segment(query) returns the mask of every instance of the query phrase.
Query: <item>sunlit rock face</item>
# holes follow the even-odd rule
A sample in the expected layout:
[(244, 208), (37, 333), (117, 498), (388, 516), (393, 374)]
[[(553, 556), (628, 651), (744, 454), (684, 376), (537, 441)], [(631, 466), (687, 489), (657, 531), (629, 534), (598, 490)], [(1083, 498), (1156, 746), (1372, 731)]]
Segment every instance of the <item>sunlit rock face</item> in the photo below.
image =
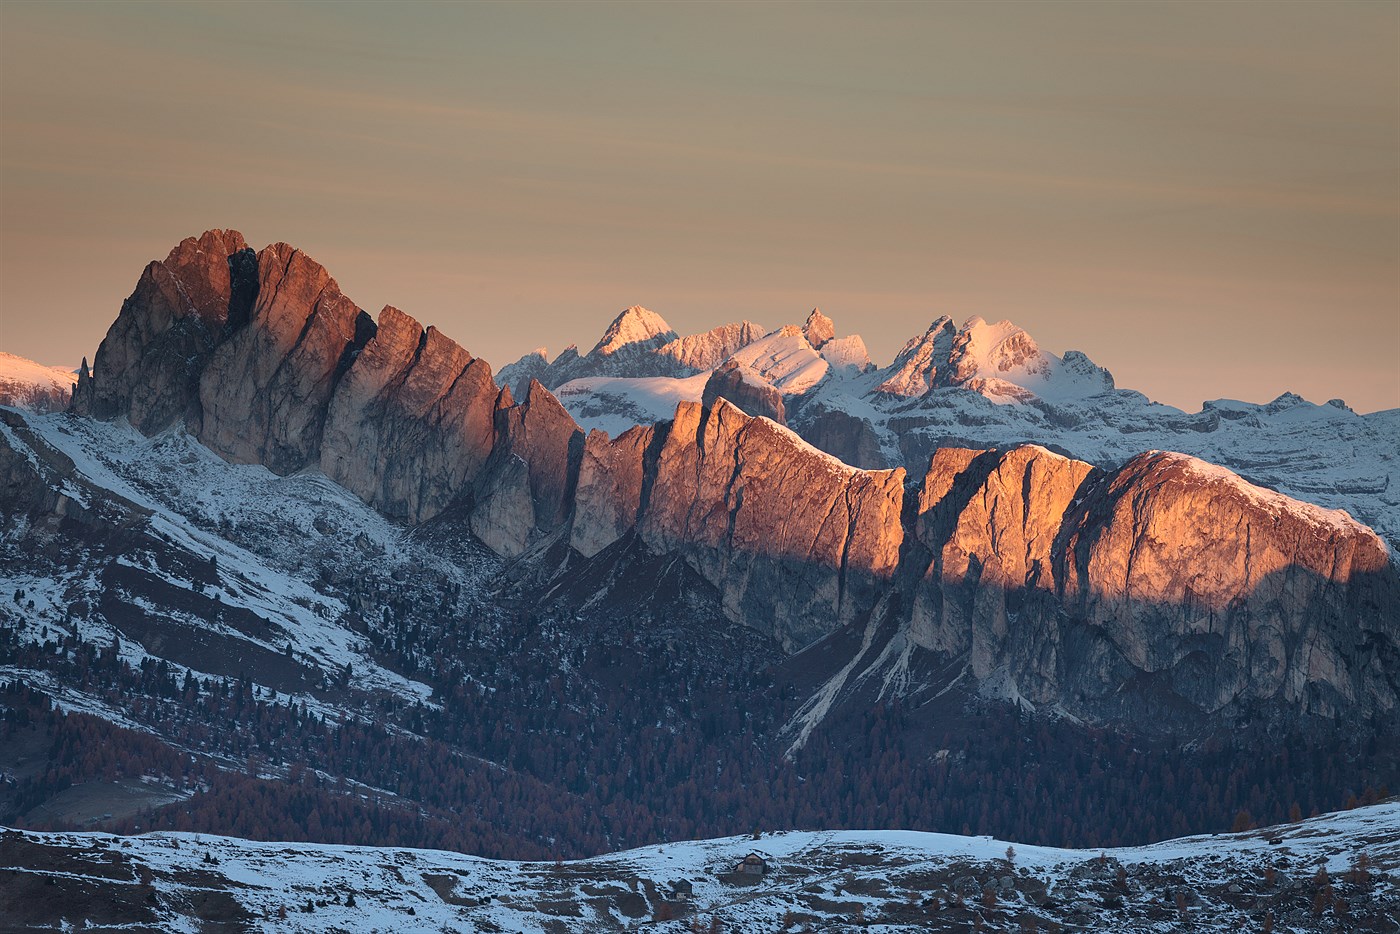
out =
[(910, 339), (896, 356), (886, 378), (877, 388), (878, 392), (894, 396), (913, 397), (924, 395), (939, 382), (940, 366), (946, 367), (957, 330), (951, 318), (943, 316), (933, 322), (923, 335)]
[(1224, 469), (1181, 454), (1150, 452), (1128, 462), (1088, 497), (1070, 525), (1064, 548), (1062, 597), (1065, 608), (1109, 640), (1128, 664), (1147, 671), (1174, 670), (1174, 690), (1209, 711), (1238, 699), (1277, 698), (1327, 716), (1359, 702), (1389, 710), (1396, 705), (1396, 673), (1377, 652), (1393, 651), (1397, 638), (1395, 575), (1385, 545), (1374, 532), (1339, 511), (1321, 509), (1252, 485)]
[(918, 493), (914, 534), (928, 556), (911, 604), (910, 639), (943, 657), (964, 657), (973, 677), (1007, 684), (1014, 695), (1039, 704), (1057, 704), (1091, 717), (1124, 715), (1122, 687), (1135, 682), (1154, 695), (1153, 703), (1207, 712), (1269, 700), (1329, 717), (1357, 705), (1388, 711), (1396, 705), (1397, 583), (1385, 546), (1375, 533), (1339, 512), (1320, 509), (1253, 486), (1226, 470), (1179, 454), (1145, 453), (1111, 474), (1031, 445), (1006, 452), (945, 449), (936, 452)]
[(296, 248), (279, 242), (258, 253), (258, 296), (247, 324), (232, 333), (212, 354), (200, 379), (200, 402), (204, 413), (198, 438), (218, 454), (233, 462), (260, 463), (279, 474), (287, 474), (319, 462), (321, 438), (327, 407), (339, 377), (373, 333), (373, 321), (344, 295), (324, 267)]
[(951, 656), (967, 653), (973, 675), (983, 679), (1015, 653), (1040, 658), (1055, 648), (1038, 635), (1014, 623), (1018, 608), (1030, 595), (1055, 593), (1055, 548), (1067, 512), (1093, 467), (1032, 445), (1005, 452), (942, 448), (934, 456), (919, 490), (914, 533), (931, 555), (911, 608), (910, 633), (915, 643)]
[(861, 472), (813, 449), (790, 432), (765, 419), (753, 418), (721, 399), (708, 411), (692, 403), (680, 404), (659, 458), (654, 482), (641, 524), (642, 539), (658, 551), (680, 551), (691, 565), (719, 589), (729, 615), (770, 633), (790, 648), (800, 648), (868, 610), (877, 597), (878, 583), (891, 577), (897, 565), (902, 537), (903, 470)]
[(819, 308), (814, 308), (804, 324), (803, 333), (806, 338), (813, 348), (820, 350), (824, 345), (835, 337), (835, 328), (833, 320), (822, 313)]
[(603, 432), (595, 430), (588, 435), (584, 446), (575, 496), (570, 546), (585, 557), (591, 557), (615, 542), (636, 525), (642, 503), (647, 454), (657, 436), (657, 428), (634, 427), (613, 440)]
[(489, 367), (434, 328), (423, 329), (411, 316), (388, 306), (380, 314), (376, 331), (337, 385), (328, 410), (321, 455), (322, 470), (330, 477), (387, 515), (416, 522), (438, 515), (467, 484), (478, 476), (494, 445), (494, 411), (497, 392)]
[(125, 417), (140, 431), (151, 434), (176, 424), (189, 424), (197, 430), (200, 421), (199, 380), (209, 356), (228, 328), (239, 325), (258, 289), (257, 261), (237, 231), (211, 230), (196, 238), (188, 238), (176, 246), (164, 260), (149, 263), (95, 354), (92, 377), (81, 381), (72, 404), (76, 413), (106, 419)]

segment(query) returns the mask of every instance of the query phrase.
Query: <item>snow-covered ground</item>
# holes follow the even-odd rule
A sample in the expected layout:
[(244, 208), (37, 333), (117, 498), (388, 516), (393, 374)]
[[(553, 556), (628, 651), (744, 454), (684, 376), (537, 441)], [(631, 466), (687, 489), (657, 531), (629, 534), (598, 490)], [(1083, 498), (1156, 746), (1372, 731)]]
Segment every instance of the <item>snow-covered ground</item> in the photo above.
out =
[[(690, 930), (761, 931), (798, 930), (1047, 930), (1049, 926), (1098, 931), (1257, 930), (1271, 917), (1274, 931), (1393, 930), (1400, 901), (1400, 802), (1393, 801), (1264, 830), (1174, 840), (1149, 846), (1088, 851), (1025, 846), (991, 838), (897, 831), (795, 832), (666, 844), (567, 863), (513, 863), (434, 851), (261, 842), (187, 834), (118, 837), (102, 834), (10, 832), (0, 835), (0, 892), (47, 884), (55, 896), (71, 885), (108, 893), (104, 911), (130, 905), (164, 930), (195, 932), (216, 904), (221, 918), (252, 930), (353, 932)], [(32, 911), (53, 927), (104, 921), (56, 899)], [(767, 872), (757, 879), (733, 873), (748, 853), (764, 859)]]
[[(75, 604), (97, 607), (103, 595), (103, 570), (109, 563), (130, 568), (175, 590), (211, 598), (222, 607), (245, 611), (267, 624), (262, 633), (189, 614), (178, 607), (157, 603), (140, 594), (125, 595), (128, 604), (164, 621), (237, 640), (335, 674), (351, 664), (359, 688), (392, 692), (412, 701), (429, 702), (431, 688), (382, 667), (369, 656), (362, 636), (343, 623), (351, 609), (342, 597), (314, 585), (321, 568), (352, 560), (371, 563), (386, 581), (428, 569), (471, 590), (490, 569), (464, 565), (417, 541), (412, 531), (393, 524), (315, 470), (280, 478), (261, 466), (227, 464), (181, 430), (146, 438), (123, 423), (101, 423), (60, 414), (36, 416), (25, 417), (41, 443), (73, 460), (76, 477), (51, 476), (55, 487), (80, 504), (108, 490), (146, 512), (145, 531), (157, 540), (214, 568), (216, 582), (209, 586), (171, 571), (152, 552), (136, 551), (42, 573), (22, 562), (0, 564), (0, 594), (25, 593), (25, 613), (0, 610), (30, 638), (39, 638), (44, 629), (74, 631), (90, 644), (109, 645), (118, 631), (98, 612), (70, 612)], [(36, 463), (43, 459), (20, 432), (1, 426), (4, 442)], [(128, 636), (121, 641), (123, 657), (136, 664), (147, 654), (140, 642)], [(60, 693), (59, 701), (80, 709), (83, 700)], [(315, 710), (321, 706), (310, 694), (296, 696)]]

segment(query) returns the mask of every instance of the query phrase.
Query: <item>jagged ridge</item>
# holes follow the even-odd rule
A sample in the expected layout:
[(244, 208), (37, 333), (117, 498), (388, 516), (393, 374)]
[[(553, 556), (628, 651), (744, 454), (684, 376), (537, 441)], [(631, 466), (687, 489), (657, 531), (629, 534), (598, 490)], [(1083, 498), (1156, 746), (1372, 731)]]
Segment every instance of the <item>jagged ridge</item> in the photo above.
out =
[[(496, 391), (489, 367), (435, 331), (388, 307), (375, 325), (311, 258), (282, 243), (252, 255), (235, 232), (214, 231), (180, 244), (165, 262), (149, 265), (75, 393), (74, 411), (103, 418), (125, 417), (147, 434), (182, 424), (219, 455), (286, 473), (316, 466), (387, 515), (417, 523), (458, 508), (477, 537), (507, 557), (562, 539), (586, 557), (635, 527), (648, 548), (679, 554), (722, 593), (725, 612), (798, 650), (845, 626), (896, 621), (904, 656), (915, 648), (965, 662), (977, 680), (1001, 679), (1015, 695), (1097, 716), (1131, 714), (1118, 695), (1123, 685), (1146, 676), (1154, 691), (1202, 712), (1267, 700), (1325, 716), (1391, 711), (1397, 698), (1395, 574), (1382, 541), (1360, 524), (1279, 497), (1273, 501), (1227, 473), (1161, 455), (1141, 455), (1110, 474), (1035, 447), (986, 452), (939, 450), (924, 475), (908, 485), (903, 470), (856, 470), (768, 420), (748, 416), (717, 393), (708, 408), (682, 403), (671, 422), (614, 439), (585, 435), (544, 384), (532, 379), (518, 404), (508, 388)], [(782, 387), (814, 378), (828, 366), (808, 335), (830, 346), (828, 320), (814, 312), (806, 331), (788, 327), (746, 346), (736, 358)], [(955, 333), (947, 322), (901, 356), (915, 384), (951, 339), (950, 359), (1001, 360), (1007, 369), (1044, 363), (1014, 332), (996, 326), (993, 357), (966, 349), (986, 337), (980, 320)], [(657, 315), (630, 308), (586, 359), (657, 351), (677, 339)], [(951, 380), (989, 379), (981, 369), (954, 369)], [(191, 351), (172, 367), (172, 346)]]

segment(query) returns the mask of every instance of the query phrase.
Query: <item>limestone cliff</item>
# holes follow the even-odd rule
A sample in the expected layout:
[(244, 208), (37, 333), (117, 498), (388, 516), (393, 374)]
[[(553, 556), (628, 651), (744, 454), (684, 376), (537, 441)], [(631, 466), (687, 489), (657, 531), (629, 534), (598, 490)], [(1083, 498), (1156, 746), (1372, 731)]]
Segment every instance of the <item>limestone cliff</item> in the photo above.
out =
[(126, 300), (97, 351), (91, 377), (80, 379), (72, 404), (77, 413), (104, 419), (126, 417), (138, 429), (149, 434), (183, 422), (197, 432), (200, 422), (199, 381), (210, 354), (228, 328), (236, 327), (247, 313), (257, 288), (256, 261), (238, 231), (212, 230), (180, 242), (163, 261), (153, 261), (145, 268), (131, 296)]
[(434, 328), (423, 329), (413, 318), (392, 307), (385, 307), (379, 316), (377, 329), (336, 388), (328, 408), (320, 462), (324, 473), (390, 517), (419, 522), (437, 515), (466, 485), (477, 478), (495, 443), (494, 408), (497, 394), (489, 367)]
[(798, 649), (868, 611), (897, 566), (902, 538), (903, 470), (860, 471), (820, 452), (769, 420), (750, 417), (721, 399), (708, 411), (692, 403), (682, 403), (659, 455), (655, 478), (640, 526), (643, 540), (656, 549), (681, 551), (696, 570), (719, 589), (729, 614), (777, 637), (788, 649)]

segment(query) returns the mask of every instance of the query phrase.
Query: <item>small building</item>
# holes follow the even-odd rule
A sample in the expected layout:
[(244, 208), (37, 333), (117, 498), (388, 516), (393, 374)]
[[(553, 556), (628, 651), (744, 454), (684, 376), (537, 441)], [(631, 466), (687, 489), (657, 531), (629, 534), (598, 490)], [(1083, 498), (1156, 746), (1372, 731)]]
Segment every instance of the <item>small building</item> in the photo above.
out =
[(750, 853), (739, 862), (734, 871), (739, 874), (747, 876), (761, 877), (765, 875), (768, 869), (767, 863), (763, 857), (754, 853)]
[(672, 887), (672, 895), (674, 900), (681, 901), (687, 901), (693, 897), (693, 886), (690, 880), (678, 880)]

